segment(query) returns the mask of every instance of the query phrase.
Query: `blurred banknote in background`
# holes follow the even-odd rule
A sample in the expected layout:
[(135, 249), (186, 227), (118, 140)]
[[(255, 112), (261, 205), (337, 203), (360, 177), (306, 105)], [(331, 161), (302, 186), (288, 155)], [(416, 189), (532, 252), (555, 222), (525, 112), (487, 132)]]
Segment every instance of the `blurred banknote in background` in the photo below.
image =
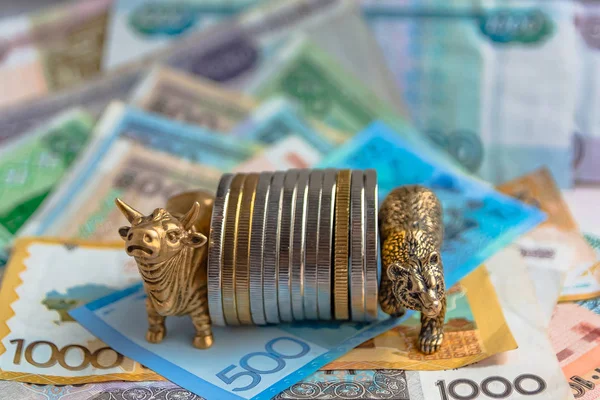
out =
[(188, 0), (175, 2), (167, 0), (152, 1), (140, 0), (113, 0), (113, 4), (109, 19), (107, 29), (105, 51), (102, 67), (105, 71), (131, 62), (169, 46), (170, 41), (181, 38), (195, 32), (200, 31), (221, 20), (229, 18), (249, 6), (260, 3), (265, 0)]
[(90, 0), (82, 2), (71, 2), (46, 10), (14, 18), (0, 20), (0, 85), (3, 89), (0, 93), (0, 108), (37, 97), (75, 85), (93, 77), (101, 71), (106, 23), (112, 0)]
[(2, 174), (0, 182), (0, 259), (6, 260), (13, 239), (36, 210), (62, 178), (90, 139), (93, 131), (94, 121), (90, 115), (82, 110), (74, 109), (58, 116), (45, 125), (8, 143), (0, 149), (0, 170)]
[(573, 178), (571, 145), (579, 85), (580, 58), (577, 53), (577, 41), (573, 18), (576, 2), (552, 2), (522, 1), (503, 4), (492, 2), (477, 4), (468, 2), (364, 0), (364, 12), (405, 100), (409, 113), (418, 129), (450, 154), (467, 169), (494, 183), (502, 183), (546, 164), (561, 187), (570, 186)]

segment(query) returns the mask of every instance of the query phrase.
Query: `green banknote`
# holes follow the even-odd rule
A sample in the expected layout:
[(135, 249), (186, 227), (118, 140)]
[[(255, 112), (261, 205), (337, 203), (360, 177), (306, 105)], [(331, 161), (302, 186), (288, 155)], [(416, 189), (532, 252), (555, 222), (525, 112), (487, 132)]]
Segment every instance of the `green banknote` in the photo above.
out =
[(95, 121), (92, 116), (83, 110), (75, 109), (61, 114), (40, 128), (29, 133), (12, 142), (7, 143), (0, 151), (0, 260), (5, 260), (13, 239), (23, 225), (43, 201), (86, 145), (91, 135)]

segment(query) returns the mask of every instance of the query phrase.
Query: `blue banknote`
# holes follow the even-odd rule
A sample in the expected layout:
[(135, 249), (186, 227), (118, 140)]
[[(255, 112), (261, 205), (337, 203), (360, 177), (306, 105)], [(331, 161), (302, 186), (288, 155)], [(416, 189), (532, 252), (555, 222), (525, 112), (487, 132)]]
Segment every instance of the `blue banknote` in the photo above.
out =
[(266, 145), (271, 145), (289, 136), (297, 136), (323, 154), (327, 154), (335, 148), (334, 140), (343, 139), (333, 135), (337, 132), (323, 125), (321, 131), (302, 115), (301, 111), (292, 103), (286, 99), (277, 97), (266, 101), (257, 108), (248, 119), (237, 126), (231, 133), (235, 136)]
[(372, 168), (377, 169), (380, 201), (394, 188), (401, 185), (420, 184), (431, 188), (440, 199), (443, 209), (445, 234), (442, 251), (446, 280), (455, 281), (464, 270), (472, 270), (486, 259), (519, 236), (537, 225), (545, 219), (544, 213), (532, 207), (497, 192), (490, 186), (471, 177), (453, 172), (434, 160), (425, 158), (417, 152), (399, 135), (381, 122), (375, 122), (350, 141), (326, 157), (318, 167), (328, 167), (361, 169)]
[[(145, 292), (141, 283), (72, 310), (70, 314), (89, 331), (120, 353), (141, 363), (173, 382), (207, 399), (270, 399), (296, 383), (308, 377), (321, 367), (344, 354), (360, 344), (396, 326), (413, 313), (411, 311), (401, 318), (391, 318), (381, 313), (378, 322), (369, 325), (356, 323), (318, 322), (277, 325), (262, 327), (213, 327), (215, 344), (208, 350), (197, 350), (192, 347), (191, 339), (194, 335), (194, 329), (189, 317), (167, 317), (167, 336), (161, 344), (152, 344), (146, 341), (147, 320), (145, 308)], [(466, 269), (454, 276), (467, 274)], [(449, 281), (449, 286), (457, 282)]]

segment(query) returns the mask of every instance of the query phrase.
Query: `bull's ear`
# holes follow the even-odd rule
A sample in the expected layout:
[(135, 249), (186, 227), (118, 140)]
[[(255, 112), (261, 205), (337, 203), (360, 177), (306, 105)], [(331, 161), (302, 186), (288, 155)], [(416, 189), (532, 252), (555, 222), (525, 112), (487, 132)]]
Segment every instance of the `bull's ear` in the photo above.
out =
[(127, 237), (131, 228), (127, 226), (122, 226), (124, 227), (119, 228), (118, 232), (121, 237), (123, 240), (127, 240)]
[(207, 237), (201, 233), (197, 232), (189, 232), (187, 236), (183, 239), (182, 240), (185, 245), (190, 247), (197, 248), (204, 246), (207, 242)]

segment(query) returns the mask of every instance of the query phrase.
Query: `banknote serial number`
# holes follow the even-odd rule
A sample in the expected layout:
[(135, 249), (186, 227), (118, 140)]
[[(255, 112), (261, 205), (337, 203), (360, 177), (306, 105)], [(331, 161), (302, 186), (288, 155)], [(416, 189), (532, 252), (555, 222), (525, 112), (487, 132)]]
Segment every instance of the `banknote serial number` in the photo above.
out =
[[(286, 360), (296, 359), (304, 356), (309, 353), (310, 349), (309, 345), (295, 338), (289, 337), (281, 337), (270, 340), (265, 346), (265, 351), (259, 352), (254, 352), (247, 354), (241, 358), (238, 365), (232, 364), (215, 375), (227, 385), (233, 385), (239, 378), (247, 377), (251, 379), (251, 382), (245, 386), (238, 386), (230, 390), (237, 392), (250, 390), (261, 382), (261, 376), (264, 375), (276, 373), (284, 369), (286, 365)], [(285, 341), (294, 343), (300, 346), (300, 351), (295, 354), (283, 354), (274, 348), (275, 344)], [(276, 365), (272, 368), (263, 370), (256, 367), (256, 362), (262, 358), (273, 361)], [(233, 372), (238, 368), (243, 371)]]
[(545, 381), (537, 375), (531, 374), (523, 374), (516, 377), (512, 383), (504, 377), (496, 376), (491, 376), (485, 379), (479, 384), (472, 380), (463, 378), (450, 381), (447, 384), (445, 380), (436, 381), (436, 385), (439, 389), (441, 400), (473, 400), (478, 398), (483, 395), (493, 399), (502, 399), (507, 398), (515, 391), (524, 396), (529, 395), (533, 396), (541, 393), (546, 389), (547, 385)]
[[(83, 370), (89, 366), (99, 369), (110, 369), (120, 366), (124, 357), (109, 347), (102, 347), (92, 352), (85, 347), (75, 344), (70, 344), (59, 349), (58, 346), (51, 342), (42, 340), (40, 341), (34, 341), (26, 345), (24, 339), (14, 339), (9, 342), (16, 345), (13, 361), (14, 365), (20, 365), (24, 356), (25, 361), (31, 365), (40, 368), (48, 368), (52, 367), (58, 363), (62, 367), (70, 371), (78, 371)], [(83, 358), (78, 365), (69, 365), (66, 360), (67, 356), (70, 352), (79, 352)], [(35, 350), (41, 351), (44, 348), (48, 349), (50, 353), (47, 360), (35, 359), (34, 354)], [(113, 363), (103, 365), (100, 361), (99, 359), (114, 358)], [(114, 354), (112, 358), (108, 354)]]

